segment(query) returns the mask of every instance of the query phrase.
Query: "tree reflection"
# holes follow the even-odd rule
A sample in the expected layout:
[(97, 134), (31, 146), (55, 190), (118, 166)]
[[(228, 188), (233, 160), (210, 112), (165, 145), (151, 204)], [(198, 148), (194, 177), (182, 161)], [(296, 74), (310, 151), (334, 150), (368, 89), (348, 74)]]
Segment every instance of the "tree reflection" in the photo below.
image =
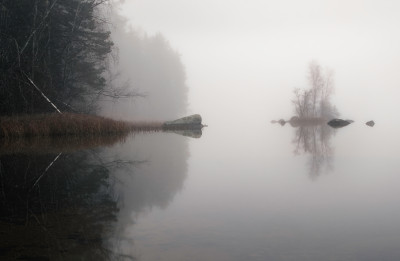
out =
[(177, 135), (155, 133), (131, 137), (127, 142), (111, 148), (88, 149), (85, 143), (84, 150), (72, 151), (77, 148), (81, 148), (81, 142), (76, 148), (71, 144), (59, 151), (43, 146), (39, 149), (30, 148), (31, 141), (26, 142), (27, 153), (14, 148), (9, 153), (0, 150), (0, 260), (134, 260), (135, 253), (131, 249), (134, 240), (130, 234), (126, 234), (127, 229), (135, 225), (137, 216), (148, 211), (156, 206), (163, 208), (167, 207), (178, 191), (182, 189), (187, 173), (187, 160), (189, 153), (187, 138)]
[(156, 208), (164, 209), (168, 207), (179, 191), (181, 191), (187, 176), (189, 149), (188, 138), (173, 134), (165, 134), (153, 133), (155, 134), (141, 135), (127, 143), (123, 147), (116, 148), (121, 156), (130, 159), (135, 158), (146, 162), (134, 169), (134, 176), (129, 169), (119, 169), (116, 174), (119, 182), (115, 186), (118, 191), (120, 210), (118, 214), (118, 222), (116, 230), (116, 237), (117, 242), (113, 242), (114, 244), (115, 252), (123, 253), (129, 256), (137, 255), (133, 246), (135, 239), (134, 228), (139, 217), (143, 217)]
[(292, 142), (295, 144), (295, 148), (294, 153), (298, 155), (301, 154), (310, 154), (309, 163), (309, 174), (310, 178), (315, 179), (324, 171), (329, 172), (333, 167), (332, 163), (333, 155), (333, 149), (331, 146), (330, 141), (331, 137), (335, 134), (335, 130), (331, 128), (325, 124), (319, 124), (315, 125), (301, 125), (297, 127), (295, 133), (295, 137)]
[(106, 242), (111, 234), (118, 210), (117, 203), (110, 176), (110, 171), (123, 165), (136, 163), (102, 162), (94, 151), (86, 151), (67, 154), (36, 154), (26, 155), (22, 154), (4, 155), (0, 157), (0, 232), (1, 249), (0, 258), (4, 260), (14, 260), (18, 259), (35, 260), (114, 260), (119, 257), (106, 247)]

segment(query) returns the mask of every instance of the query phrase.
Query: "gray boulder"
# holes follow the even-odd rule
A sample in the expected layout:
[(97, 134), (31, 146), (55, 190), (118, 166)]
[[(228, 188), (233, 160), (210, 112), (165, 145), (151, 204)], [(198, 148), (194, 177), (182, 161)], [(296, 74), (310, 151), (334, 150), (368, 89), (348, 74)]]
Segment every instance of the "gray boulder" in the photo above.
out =
[(167, 121), (163, 123), (163, 128), (166, 129), (200, 129), (204, 127), (201, 116), (198, 114), (197, 114), (185, 117), (172, 121)]
[(366, 122), (366, 125), (372, 127), (376, 124), (375, 123), (372, 119), (371, 121)]
[(353, 121), (347, 120), (337, 119), (333, 119), (327, 123), (330, 126), (334, 128), (340, 128), (348, 125)]

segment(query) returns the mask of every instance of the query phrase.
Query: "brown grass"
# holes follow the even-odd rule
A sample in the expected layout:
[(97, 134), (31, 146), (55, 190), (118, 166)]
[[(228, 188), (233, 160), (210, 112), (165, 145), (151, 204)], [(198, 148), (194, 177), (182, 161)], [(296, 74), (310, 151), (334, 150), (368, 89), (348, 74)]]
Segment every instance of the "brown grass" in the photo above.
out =
[(152, 122), (137, 122), (135, 123), (122, 121), (118, 121), (107, 118), (92, 115), (65, 113), (63, 114), (51, 114), (29, 115), (20, 115), (9, 117), (0, 117), (0, 138), (38, 137), (71, 136), (85, 136), (108, 135), (127, 133), (134, 131), (137, 132), (160, 131), (162, 130), (162, 123)]

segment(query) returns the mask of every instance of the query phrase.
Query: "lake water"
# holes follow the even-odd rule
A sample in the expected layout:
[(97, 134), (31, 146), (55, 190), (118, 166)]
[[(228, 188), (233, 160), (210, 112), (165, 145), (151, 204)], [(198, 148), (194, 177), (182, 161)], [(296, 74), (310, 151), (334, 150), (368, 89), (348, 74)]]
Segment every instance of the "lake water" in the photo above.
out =
[(372, 128), (359, 121), (340, 129), (333, 129), (326, 125), (295, 129), (289, 125), (272, 124), (267, 119), (248, 128), (238, 128), (225, 124), (204, 128), (201, 138), (192, 138), (170, 133), (152, 133), (132, 135), (113, 145), (79, 150), (61, 148), (57, 151), (1, 152), (1, 182), (0, 259), (7, 260), (265, 260), (400, 260), (400, 209), (399, 198), (400, 142), (398, 125), (391, 128), (379, 122)]

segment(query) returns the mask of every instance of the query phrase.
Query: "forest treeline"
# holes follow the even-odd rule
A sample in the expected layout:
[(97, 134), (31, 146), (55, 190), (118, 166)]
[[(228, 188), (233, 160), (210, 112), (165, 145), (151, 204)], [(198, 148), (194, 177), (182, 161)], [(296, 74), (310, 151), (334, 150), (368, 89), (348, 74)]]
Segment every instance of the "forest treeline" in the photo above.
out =
[(106, 90), (106, 80), (103, 75), (106, 68), (107, 56), (110, 52), (113, 44), (110, 38), (110, 32), (106, 30), (105, 22), (98, 8), (107, 2), (103, 0), (5, 0), (1, 1), (0, 24), (1, 43), (0, 48), (0, 87), (0, 114), (21, 113), (30, 113), (54, 111), (54, 107), (42, 96), (44, 95), (62, 110), (90, 111), (94, 105), (93, 101)]
[[(122, 24), (112, 25), (113, 5), (110, 0), (0, 0), (0, 115), (43, 113), (56, 111), (67, 112), (93, 113), (100, 112), (105, 100), (149, 96), (148, 88), (154, 89), (153, 85), (158, 84), (156, 91), (167, 88), (172, 94), (177, 86), (186, 86), (183, 66), (177, 53), (173, 51), (163, 37), (147, 38), (153, 40), (146, 43), (153, 46), (155, 50), (145, 53), (146, 57), (124, 57), (124, 59), (138, 59), (135, 63), (136, 73), (129, 72), (135, 79), (125, 78), (120, 80), (120, 67), (117, 63), (118, 47), (114, 43), (111, 32), (116, 29), (121, 30)], [(168, 55), (167, 65), (159, 65), (163, 74), (170, 74), (165, 68), (178, 71), (179, 75), (166, 77), (162, 76), (158, 77), (151, 71), (158, 67), (145, 61), (164, 61)], [(118, 41), (131, 41), (128, 45), (136, 46), (135, 40), (143, 44), (143, 38), (131, 38)], [(153, 82), (157, 79), (167, 79), (168, 83)], [(146, 65), (150, 70), (146, 70)]]

